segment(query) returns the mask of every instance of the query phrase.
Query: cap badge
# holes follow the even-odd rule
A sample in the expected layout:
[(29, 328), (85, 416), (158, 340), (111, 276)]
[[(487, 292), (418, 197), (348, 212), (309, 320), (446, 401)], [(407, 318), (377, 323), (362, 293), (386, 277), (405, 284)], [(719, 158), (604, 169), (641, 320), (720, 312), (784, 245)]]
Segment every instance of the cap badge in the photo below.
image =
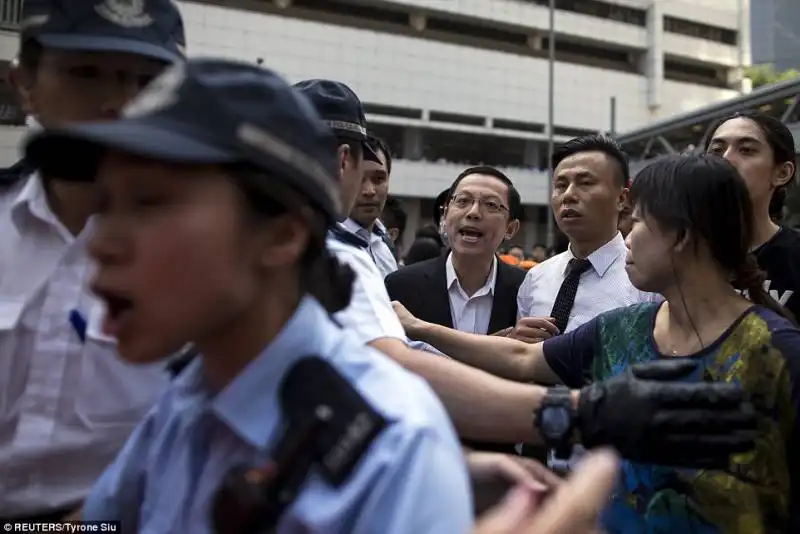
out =
[(139, 28), (149, 26), (154, 22), (152, 17), (144, 11), (145, 0), (104, 0), (103, 2), (95, 6), (96, 12), (102, 17), (112, 23), (127, 28)]

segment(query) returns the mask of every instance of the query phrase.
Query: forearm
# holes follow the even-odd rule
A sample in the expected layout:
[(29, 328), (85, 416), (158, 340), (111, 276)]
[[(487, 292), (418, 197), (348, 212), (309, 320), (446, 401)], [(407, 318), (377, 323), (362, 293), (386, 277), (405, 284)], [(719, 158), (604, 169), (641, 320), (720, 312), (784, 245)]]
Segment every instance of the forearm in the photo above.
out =
[(493, 375), (515, 381), (529, 382), (534, 380), (533, 365), (535, 346), (513, 339), (501, 336), (489, 336), (472, 334), (430, 323), (420, 322), (410, 334), (415, 338), (425, 342), (451, 357), (467, 365), (481, 369)]
[(539, 443), (540, 439), (533, 427), (533, 412), (539, 405), (546, 391), (543, 387), (507, 381), (449, 359), (410, 349), (397, 340), (384, 339), (373, 342), (373, 346), (385, 353), (409, 370), (425, 378), (442, 401), (460, 436), (465, 439), (501, 443), (515, 443), (522, 442)]

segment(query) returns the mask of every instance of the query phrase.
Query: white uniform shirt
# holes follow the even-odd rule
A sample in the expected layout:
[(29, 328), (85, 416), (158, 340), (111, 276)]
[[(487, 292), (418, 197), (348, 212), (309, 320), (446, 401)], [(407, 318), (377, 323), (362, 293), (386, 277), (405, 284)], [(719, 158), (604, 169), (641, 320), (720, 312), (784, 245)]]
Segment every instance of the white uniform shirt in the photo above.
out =
[[(398, 269), (398, 265), (392, 251), (379, 234), (369, 231), (348, 217), (342, 225), (349, 231), (368, 243), (368, 252), (378, 269), (382, 277), (384, 278)], [(376, 220), (374, 224), (379, 232), (386, 235), (386, 228), (380, 220)]]
[(162, 365), (133, 367), (124, 363), (115, 355), (115, 342), (99, 332), (104, 309), (101, 303), (86, 291), (92, 268), (85, 251), (88, 230), (74, 238), (49, 210), (41, 178), (34, 175), (0, 192), (0, 301), (0, 517), (42, 514), (79, 503), (124, 443), (129, 433), (154, 403), (169, 381)]
[(340, 262), (349, 266), (355, 273), (352, 296), (348, 307), (333, 315), (337, 322), (345, 329), (356, 335), (362, 343), (367, 344), (384, 337), (397, 338), (406, 342), (404, 329), (393, 309), (381, 275), (372, 259), (366, 251), (328, 236), (326, 240), (327, 248)]

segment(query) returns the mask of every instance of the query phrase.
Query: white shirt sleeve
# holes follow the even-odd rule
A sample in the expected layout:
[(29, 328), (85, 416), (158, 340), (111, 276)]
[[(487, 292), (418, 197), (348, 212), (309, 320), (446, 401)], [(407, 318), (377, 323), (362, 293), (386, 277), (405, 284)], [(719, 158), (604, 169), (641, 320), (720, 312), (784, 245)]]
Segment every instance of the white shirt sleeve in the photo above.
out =
[(399, 339), (405, 343), (407, 339), (404, 330), (393, 309), (381, 275), (367, 252), (329, 237), (326, 241), (327, 248), (340, 262), (349, 266), (355, 273), (352, 296), (348, 307), (333, 316), (345, 329), (356, 335), (362, 343), (368, 344), (375, 340), (388, 337)]
[(518, 290), (517, 301), (517, 306), (518, 310), (517, 315), (517, 321), (522, 318), (531, 316), (531, 310), (533, 302), (533, 294), (536, 283), (536, 272), (535, 274), (536, 265), (527, 272), (525, 277)]

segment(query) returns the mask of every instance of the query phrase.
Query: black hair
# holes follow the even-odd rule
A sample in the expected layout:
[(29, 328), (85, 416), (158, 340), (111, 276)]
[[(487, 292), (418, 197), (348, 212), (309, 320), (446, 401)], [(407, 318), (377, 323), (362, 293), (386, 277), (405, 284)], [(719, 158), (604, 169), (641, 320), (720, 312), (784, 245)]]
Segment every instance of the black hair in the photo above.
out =
[[(713, 134), (725, 123), (734, 119), (741, 118), (749, 120), (758, 126), (765, 138), (773, 153), (773, 159), (775, 166), (790, 162), (796, 165), (795, 142), (793, 135), (787, 126), (777, 118), (757, 111), (743, 111), (725, 117), (716, 122), (710, 133), (704, 141), (704, 151), (707, 152), (713, 139)], [(772, 219), (777, 221), (781, 220), (786, 199), (786, 189), (793, 183), (794, 175), (786, 184), (779, 187), (773, 192), (769, 207), (769, 214)]]
[(547, 250), (547, 245), (543, 244), (544, 243), (537, 243), (533, 245), (532, 249), (539, 248), (541, 248)]
[(439, 243), (440, 247), (444, 246), (438, 227), (429, 224), (425, 225), (418, 229), (415, 235), (415, 239), (424, 238), (429, 238), (434, 240)]
[(501, 171), (494, 167), (481, 165), (468, 168), (460, 173), (448, 190), (445, 201), (443, 205), (446, 206), (461, 181), (465, 178), (472, 175), (486, 175), (491, 176), (501, 181), (507, 186), (508, 190), (509, 215), (511, 219), (521, 220), (523, 216), (523, 209), (520, 195), (510, 178)]
[(434, 202), (434, 210), (432, 216), (435, 225), (438, 227), (440, 223), (443, 212), (449, 200), (450, 196), (450, 189), (448, 188), (438, 194)]
[[(302, 288), (317, 299), (329, 313), (333, 314), (346, 308), (350, 302), (355, 274), (349, 266), (342, 264), (330, 253), (325, 245), (325, 239), (327, 232), (327, 224), (322, 214), (317, 209), (312, 219), (310, 241), (300, 261), (300, 280)], [(228, 173), (243, 193), (252, 214), (258, 217), (270, 218), (278, 216), (308, 204), (305, 195), (291, 187), (278, 183), (274, 178), (265, 176), (265, 172), (250, 165), (234, 164), (225, 167)], [(269, 184), (269, 193), (265, 193), (265, 183)]]
[(369, 136), (368, 142), (373, 150), (382, 152), (384, 156), (386, 167), (387, 174), (391, 175), (392, 163), (392, 156), (391, 151), (388, 145), (382, 138), (375, 136)]
[(388, 195), (385, 203), (383, 212), (381, 217), (385, 226), (398, 229), (398, 235), (397, 240), (399, 241), (404, 233), (407, 223), (407, 214), (400, 199), (392, 195)]
[(631, 203), (644, 217), (651, 218), (667, 231), (676, 231), (680, 239), (689, 232), (696, 238), (695, 245), (703, 241), (720, 267), (731, 274), (732, 283), (735, 288), (747, 292), (750, 300), (794, 321), (792, 316), (763, 289), (765, 273), (761, 271), (750, 249), (754, 232), (753, 205), (746, 184), (734, 167), (724, 159), (714, 155), (672, 155), (657, 160), (638, 173), (630, 192)]
[(440, 242), (434, 239), (427, 237), (417, 237), (412, 244), (405, 258), (405, 266), (438, 257), (442, 252), (442, 246)]
[(619, 187), (627, 187), (630, 180), (629, 158), (620, 145), (612, 138), (603, 134), (593, 134), (572, 139), (558, 147), (553, 154), (551, 162), (551, 168), (554, 169), (564, 160), (569, 157), (580, 153), (591, 152), (600, 152), (606, 155), (616, 162), (618, 167), (619, 172), (615, 175), (616, 183)]
[(17, 57), (20, 66), (31, 73), (35, 73), (38, 69), (44, 49), (38, 40), (30, 38), (24, 40), (21, 44), (19, 53)]

